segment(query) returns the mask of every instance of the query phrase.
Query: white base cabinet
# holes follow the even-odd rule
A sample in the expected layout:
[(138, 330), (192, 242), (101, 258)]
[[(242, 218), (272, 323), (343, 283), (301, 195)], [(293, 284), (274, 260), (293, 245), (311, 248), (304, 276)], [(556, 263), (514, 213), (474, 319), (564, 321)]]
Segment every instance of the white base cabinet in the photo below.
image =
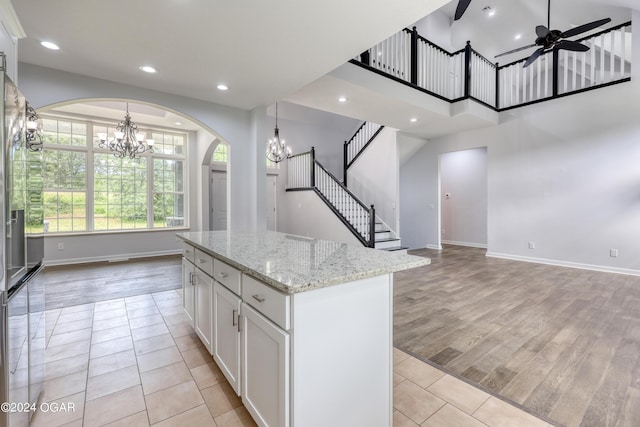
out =
[(243, 302), (242, 307), (242, 398), (243, 403), (259, 426), (289, 426), (290, 378), (290, 339), (289, 335)]
[(196, 269), (195, 276), (195, 317), (194, 328), (196, 333), (199, 337), (210, 354), (212, 353), (213, 329), (213, 306), (212, 302), (213, 290), (213, 279), (199, 269)]
[(195, 288), (195, 266), (184, 257), (182, 260), (182, 283), (183, 305), (184, 312), (190, 320), (191, 326), (194, 327), (194, 316), (195, 308), (194, 304)]
[(213, 307), (214, 319), (213, 342), (213, 357), (216, 362), (235, 392), (240, 396), (240, 365), (241, 346), (240, 319), (241, 299), (236, 295), (219, 283), (215, 282), (213, 288)]

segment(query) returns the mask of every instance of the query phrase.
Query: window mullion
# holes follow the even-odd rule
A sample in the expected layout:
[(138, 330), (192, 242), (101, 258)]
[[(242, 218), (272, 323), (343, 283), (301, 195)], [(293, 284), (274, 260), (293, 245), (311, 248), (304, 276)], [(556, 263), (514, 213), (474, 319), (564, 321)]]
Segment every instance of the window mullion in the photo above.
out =
[(93, 127), (91, 123), (87, 123), (87, 144), (88, 148), (87, 159), (88, 164), (86, 171), (87, 171), (86, 176), (87, 181), (85, 186), (87, 191), (85, 208), (86, 210), (85, 218), (87, 231), (90, 232), (94, 231), (94, 182), (95, 162), (93, 148)]
[(151, 229), (154, 228), (154, 197), (153, 199), (154, 191), (154, 179), (153, 181), (154, 173), (154, 158), (150, 155), (146, 156), (147, 164), (147, 228)]

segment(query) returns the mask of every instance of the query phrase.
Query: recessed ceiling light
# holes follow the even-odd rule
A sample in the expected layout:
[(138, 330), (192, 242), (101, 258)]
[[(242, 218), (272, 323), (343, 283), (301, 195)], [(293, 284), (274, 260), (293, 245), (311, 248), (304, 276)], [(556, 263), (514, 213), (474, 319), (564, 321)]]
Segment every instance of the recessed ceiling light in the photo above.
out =
[(339, 102), (342, 103), (346, 102), (349, 99), (344, 96), (340, 96), (338, 99)]
[(44, 47), (51, 50), (59, 50), (60, 48), (57, 44), (49, 41), (42, 41), (41, 44)]
[(228, 90), (228, 86), (224, 84), (220, 83), (222, 84), (218, 84), (217, 87), (218, 90), (224, 91)]
[(182, 122), (177, 121), (176, 123), (175, 121), (175, 125), (179, 125), (178, 126), (182, 125)]
[(140, 66), (139, 69), (140, 70), (144, 72), (152, 74), (157, 73), (157, 69), (149, 65), (143, 65), (145, 66)]
[(411, 119), (410, 117), (410, 122), (414, 123), (417, 122), (418, 119), (414, 117), (412, 117)]
[(522, 36), (521, 34), (516, 34), (514, 37), (515, 40), (519, 40)]

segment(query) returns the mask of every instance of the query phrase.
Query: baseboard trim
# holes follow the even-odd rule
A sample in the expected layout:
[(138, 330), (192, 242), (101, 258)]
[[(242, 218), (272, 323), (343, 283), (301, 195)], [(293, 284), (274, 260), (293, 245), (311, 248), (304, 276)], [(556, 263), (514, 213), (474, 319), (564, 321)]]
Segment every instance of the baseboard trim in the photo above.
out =
[(455, 241), (443, 240), (442, 242), (443, 244), (447, 244), (459, 246), (469, 247), (486, 249), (488, 245), (484, 244), (477, 243), (463, 242)]
[(556, 260), (540, 258), (529, 257), (514, 255), (491, 252), (487, 252), (486, 255), (488, 257), (527, 262), (557, 266), (586, 270), (635, 276), (640, 276), (640, 270), (626, 269), (606, 266), (587, 264)]
[(442, 246), (440, 245), (435, 245), (427, 244), (426, 247), (428, 249), (438, 250), (442, 250)]
[(58, 266), (65, 265), (82, 264), (98, 262), (121, 262), (133, 259), (146, 258), (171, 255), (177, 255), (183, 252), (179, 249), (170, 250), (128, 254), (122, 254), (96, 257), (76, 258), (56, 260), (45, 260), (45, 266)]

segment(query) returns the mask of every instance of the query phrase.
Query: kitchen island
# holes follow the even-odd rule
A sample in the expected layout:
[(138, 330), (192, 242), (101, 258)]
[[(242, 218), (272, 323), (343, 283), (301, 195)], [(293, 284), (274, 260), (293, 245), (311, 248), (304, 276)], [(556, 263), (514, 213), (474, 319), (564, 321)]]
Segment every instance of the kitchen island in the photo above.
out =
[(426, 265), (430, 262), (424, 258), (274, 232), (238, 232), (217, 231), (179, 233), (183, 248), (183, 304), (196, 332), (257, 423), (266, 426), (392, 426), (393, 272)]

